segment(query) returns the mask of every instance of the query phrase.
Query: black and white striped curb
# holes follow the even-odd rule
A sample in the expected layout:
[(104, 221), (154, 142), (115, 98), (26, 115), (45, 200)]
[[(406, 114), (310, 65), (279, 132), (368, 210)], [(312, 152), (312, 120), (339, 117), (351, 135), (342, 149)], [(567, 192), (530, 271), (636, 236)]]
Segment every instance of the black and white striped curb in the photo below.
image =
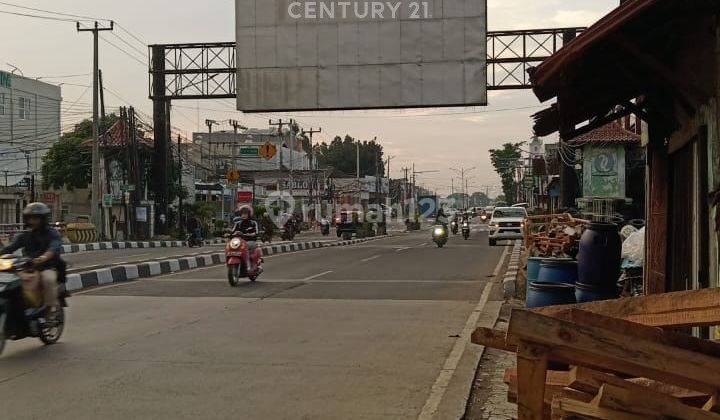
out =
[[(91, 287), (100, 286), (123, 282), (209, 266), (225, 264), (225, 252), (203, 255), (125, 265), (120, 265), (106, 268), (68, 275), (66, 287), (70, 291), (76, 291)], [(383, 238), (388, 236), (379, 236), (377, 237), (335, 242), (330, 243), (318, 241), (262, 246), (261, 249), (264, 256), (328, 247), (352, 245)]]
[[(62, 245), (62, 254), (67, 254), (90, 251), (126, 249), (160, 248), (183, 247), (187, 246), (187, 241), (127, 241), (125, 242), (105, 242), (89, 243)], [(224, 244), (224, 239), (205, 240), (205, 245)]]
[(517, 289), (517, 281), (519, 270), (520, 258), (522, 250), (522, 240), (516, 240), (513, 246), (508, 264), (507, 270), (504, 277), (503, 282), (504, 297), (507, 299), (514, 297)]

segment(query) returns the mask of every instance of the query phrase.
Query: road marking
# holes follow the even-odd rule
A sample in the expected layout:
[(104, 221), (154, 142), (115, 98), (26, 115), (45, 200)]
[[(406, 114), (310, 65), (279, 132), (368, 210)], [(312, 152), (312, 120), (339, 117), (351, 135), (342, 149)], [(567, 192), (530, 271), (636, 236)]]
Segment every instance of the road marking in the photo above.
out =
[(361, 260), (361, 262), (368, 262), (376, 259), (381, 257), (381, 255), (374, 255), (374, 256)]
[(444, 365), (431, 389), (430, 394), (425, 404), (418, 417), (418, 420), (428, 420), (434, 418), (437, 413), (438, 408), (444, 396), (461, 359), (470, 340), (471, 336), (489, 298), (490, 293), (493, 286), (493, 282), (488, 282), (476, 307), (470, 315), (467, 320), (464, 328), (454, 345), (451, 352), (447, 358)]
[(399, 252), (398, 253), (409, 249), (411, 248), (404, 247), (402, 248), (396, 249), (395, 252)]
[(326, 271), (322, 273), (317, 274), (303, 279), (303, 281), (308, 281), (324, 276), (333, 272), (331, 269), (330, 271)]
[(492, 274), (493, 277), (497, 277), (499, 275), (500, 271), (501, 270), (505, 259), (510, 250), (510, 246), (505, 246), (503, 252), (495, 269)]

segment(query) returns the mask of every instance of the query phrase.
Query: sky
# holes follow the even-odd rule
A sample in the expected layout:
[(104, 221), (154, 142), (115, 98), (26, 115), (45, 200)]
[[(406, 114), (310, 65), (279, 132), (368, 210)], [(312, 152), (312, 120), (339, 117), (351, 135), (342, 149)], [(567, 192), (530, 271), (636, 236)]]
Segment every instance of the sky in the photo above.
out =
[[(402, 168), (415, 166), (417, 171), (438, 171), (418, 175), (419, 183), (444, 195), (450, 193), (453, 178), (459, 178), (450, 168), (477, 168), (469, 173), (470, 191), (486, 191), (486, 185), (493, 196), (499, 193), (499, 178), (492, 168), (488, 151), (507, 142), (527, 141), (531, 136), (531, 115), (543, 107), (529, 90), (488, 92), (488, 107), (478, 107), (383, 111), (307, 112), (255, 115), (236, 112), (232, 101), (174, 101), (172, 125), (185, 135), (204, 128), (205, 119), (227, 120), (235, 119), (250, 127), (267, 128), (268, 118), (296, 118), (304, 128), (322, 127), (322, 133), (314, 135), (316, 141), (328, 141), (337, 135), (349, 134), (358, 139), (369, 140), (377, 137), (388, 156), (393, 156), (390, 167), (393, 177), (400, 177)], [(123, 0), (0, 0), (0, 11), (36, 13), (15, 8), (10, 4), (114, 20), (122, 26), (114, 32), (120, 37), (105, 33), (100, 44), (100, 62), (106, 89), (107, 112), (120, 106), (132, 105), (150, 118), (152, 105), (148, 97), (147, 51), (142, 44), (233, 41), (235, 35), (234, 0)], [(14, 65), (28, 77), (49, 77), (45, 81), (62, 85), (64, 103), (62, 124), (67, 127), (80, 120), (91, 116), (91, 103), (92, 39), (90, 32), (77, 33), (74, 23), (43, 20), (0, 13), (0, 70), (11, 71)], [(589, 26), (618, 5), (618, 0), (488, 0), (488, 30), (499, 30)], [(135, 57), (134, 59), (107, 43), (113, 43)], [(547, 142), (557, 141), (548, 137)]]

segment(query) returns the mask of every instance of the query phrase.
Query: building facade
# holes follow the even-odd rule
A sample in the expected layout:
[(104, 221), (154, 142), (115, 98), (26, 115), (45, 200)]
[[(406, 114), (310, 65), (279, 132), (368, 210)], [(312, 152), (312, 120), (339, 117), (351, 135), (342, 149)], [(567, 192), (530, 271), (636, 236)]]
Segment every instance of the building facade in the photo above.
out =
[[(0, 197), (0, 224), (19, 223), (20, 219), (17, 209), (23, 207), (21, 201), (38, 199), (41, 184), (40, 173), (43, 158), (51, 146), (59, 140), (61, 132), (61, 87), (21, 76), (0, 71), (0, 168), (0, 188), (3, 193)], [(31, 190), (36, 191), (36, 197), (31, 197)], [(33, 189), (33, 181), (37, 187)]]

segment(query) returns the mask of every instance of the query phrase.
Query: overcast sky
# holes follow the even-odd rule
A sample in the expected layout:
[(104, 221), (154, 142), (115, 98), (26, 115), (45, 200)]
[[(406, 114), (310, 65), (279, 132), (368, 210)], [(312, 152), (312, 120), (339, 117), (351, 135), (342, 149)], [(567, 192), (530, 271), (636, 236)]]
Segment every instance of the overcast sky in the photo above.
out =
[[(488, 150), (508, 141), (526, 141), (531, 135), (531, 115), (540, 105), (530, 91), (489, 92), (489, 107), (424, 110), (273, 114), (273, 118), (294, 117), (306, 127), (322, 127), (323, 131), (316, 139), (327, 140), (346, 133), (363, 140), (377, 136), (388, 154), (395, 157), (391, 164), (392, 175), (399, 178), (401, 168), (415, 163), (418, 171), (440, 171), (418, 177), (423, 184), (443, 194), (449, 193), (453, 173), (448, 167), (477, 167), (470, 182), (472, 190), (484, 190), (484, 185), (498, 185), (499, 181), (490, 164)], [(3, 40), (0, 69), (11, 70), (7, 63), (18, 66), (27, 77), (82, 75), (78, 77), (47, 79), (54, 83), (63, 83), (63, 124), (68, 126), (84, 117), (90, 116), (91, 91), (84, 87), (91, 83), (92, 47), (90, 33), (77, 33), (73, 23), (50, 21), (0, 14), (0, 36)], [(139, 39), (147, 43), (230, 41), (234, 39), (234, 0), (123, 0), (9, 0), (10, 3), (67, 13), (114, 19)], [(588, 26), (618, 5), (619, 0), (488, 0), (489, 30), (548, 28), (553, 27)], [(147, 67), (101, 41), (101, 65), (107, 89), (106, 102), (109, 109), (130, 103), (150, 116), (152, 107), (148, 97)], [(267, 127), (268, 115), (243, 115), (233, 110), (232, 100), (220, 101), (176, 101), (172, 124), (188, 136), (197, 128), (198, 116), (195, 106), (200, 106), (199, 122), (209, 118), (220, 120), (237, 119), (250, 127)], [(130, 46), (114, 36), (104, 35), (107, 39), (145, 61), (146, 51), (140, 43), (119, 29), (118, 33)], [(32, 12), (15, 9), (0, 2), (0, 11)], [(507, 108), (538, 107), (512, 111)]]

